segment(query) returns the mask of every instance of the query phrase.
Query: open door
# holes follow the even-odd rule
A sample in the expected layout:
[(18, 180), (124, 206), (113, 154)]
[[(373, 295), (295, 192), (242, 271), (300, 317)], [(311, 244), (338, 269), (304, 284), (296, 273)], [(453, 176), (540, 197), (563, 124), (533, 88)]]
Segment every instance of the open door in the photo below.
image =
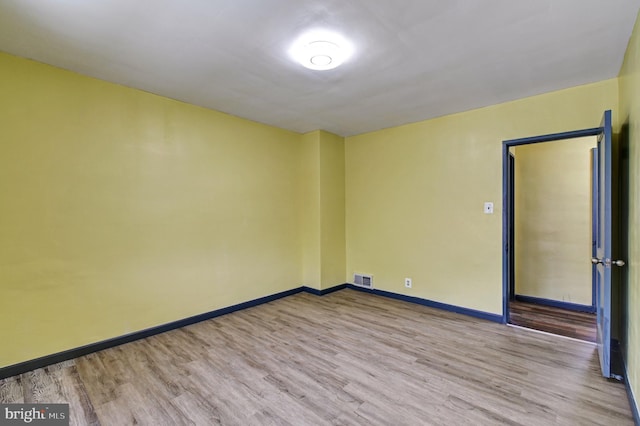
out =
[(597, 341), (602, 373), (607, 378), (612, 377), (611, 366), (611, 267), (624, 266), (623, 260), (612, 260), (612, 126), (611, 111), (605, 111), (600, 127), (572, 131), (503, 141), (503, 216), (503, 267), (502, 271), (503, 283), (503, 323), (509, 323), (509, 307), (510, 295), (514, 292), (509, 287), (513, 281), (511, 275), (513, 264), (513, 231), (511, 213), (514, 208), (510, 208), (513, 197), (511, 191), (513, 184), (513, 164), (510, 157), (510, 148), (522, 145), (591, 136), (597, 136), (597, 146), (593, 160), (593, 170), (595, 178), (593, 185), (593, 199), (594, 207), (593, 214), (594, 238), (592, 286), (595, 290), (595, 304), (597, 315)]
[[(597, 259), (597, 236), (599, 227), (598, 220), (598, 209), (599, 205), (598, 186), (598, 151), (596, 147), (591, 149), (590, 157), (591, 163), (591, 209), (592, 231), (591, 233), (592, 241), (591, 257)], [(597, 291), (597, 276), (598, 272), (596, 263), (592, 264), (592, 305), (594, 308), (594, 313), (597, 309), (597, 299), (596, 295)]]
[(612, 144), (611, 111), (605, 111), (598, 136), (593, 163), (593, 174), (596, 178), (596, 186), (593, 191), (595, 199), (593, 201), (595, 205), (593, 221), (595, 231), (595, 254), (592, 258), (594, 269), (593, 277), (596, 290), (597, 334), (597, 342), (602, 374), (607, 378), (612, 377), (611, 369), (611, 266), (623, 266), (625, 262), (611, 260), (612, 252)]

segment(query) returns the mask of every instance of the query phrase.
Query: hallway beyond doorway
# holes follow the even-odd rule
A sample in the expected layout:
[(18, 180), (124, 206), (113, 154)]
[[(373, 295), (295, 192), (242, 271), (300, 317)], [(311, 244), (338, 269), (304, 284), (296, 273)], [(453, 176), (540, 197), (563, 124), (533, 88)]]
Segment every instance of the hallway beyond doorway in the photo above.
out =
[(514, 300), (510, 302), (510, 323), (519, 326), (591, 342), (596, 342), (596, 315), (593, 313), (579, 312), (565, 309), (523, 302)]

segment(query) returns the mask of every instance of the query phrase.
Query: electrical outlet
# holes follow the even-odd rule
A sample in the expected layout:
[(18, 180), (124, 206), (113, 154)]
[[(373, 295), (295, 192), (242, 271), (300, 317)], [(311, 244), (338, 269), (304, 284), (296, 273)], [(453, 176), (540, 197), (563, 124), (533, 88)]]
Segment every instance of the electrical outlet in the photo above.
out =
[(410, 278), (405, 278), (405, 287), (407, 288), (411, 288), (412, 286), (412, 279)]

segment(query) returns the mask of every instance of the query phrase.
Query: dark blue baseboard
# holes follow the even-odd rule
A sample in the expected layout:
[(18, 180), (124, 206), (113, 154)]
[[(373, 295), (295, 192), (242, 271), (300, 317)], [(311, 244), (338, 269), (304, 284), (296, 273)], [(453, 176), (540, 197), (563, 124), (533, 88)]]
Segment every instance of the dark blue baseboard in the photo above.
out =
[(547, 299), (529, 296), (519, 295), (515, 295), (515, 299), (522, 302), (535, 304), (559, 308), (580, 312), (595, 313), (596, 311), (595, 307), (590, 305), (585, 305)]
[(305, 286), (303, 288), (304, 291), (311, 294), (321, 296), (341, 290), (347, 288), (348, 284), (344, 283), (346, 284), (341, 284), (336, 286), (321, 290)]
[(92, 353), (117, 346), (190, 325), (247, 308), (253, 307), (308, 290), (305, 286), (289, 290), (227, 307), (183, 319), (169, 323), (98, 342), (16, 364), (0, 368), (0, 379), (13, 376)]
[(629, 382), (627, 369), (626, 360), (624, 356), (622, 356), (623, 378), (629, 403), (633, 418), (634, 422), (636, 426), (640, 425), (640, 414), (633, 390), (632, 389)]
[(636, 426), (640, 425), (640, 414), (634, 396), (634, 394), (629, 384), (628, 378), (625, 373), (625, 384), (627, 395), (631, 410), (634, 422)]
[(162, 333), (244, 309), (257, 306), (266, 303), (302, 292), (306, 292), (315, 295), (321, 296), (348, 288), (390, 298), (466, 315), (495, 322), (502, 322), (502, 316), (410, 296), (374, 289), (368, 289), (345, 283), (329, 288), (320, 290), (304, 286), (227, 307), (147, 329), (53, 354), (5, 367), (0, 368), (0, 379), (17, 375), (43, 367), (72, 359)]
[(381, 290), (364, 288), (349, 283), (348, 288), (385, 297), (426, 306), (473, 317), (494, 322), (503, 323), (503, 316), (500, 314), (494, 314), (485, 312), (443, 303), (406, 295)]

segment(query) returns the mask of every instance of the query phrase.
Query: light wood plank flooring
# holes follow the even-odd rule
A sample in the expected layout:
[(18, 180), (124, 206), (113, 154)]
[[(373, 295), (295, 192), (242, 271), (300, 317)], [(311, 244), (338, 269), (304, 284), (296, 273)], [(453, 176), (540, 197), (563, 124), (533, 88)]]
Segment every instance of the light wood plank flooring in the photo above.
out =
[(554, 337), (350, 290), (344, 290), (321, 297), (302, 293), (287, 298), (0, 381), (0, 402), (70, 402), (73, 425), (108, 425), (212, 425), (466, 425), (633, 425), (624, 385), (600, 378), (595, 345)]
[(564, 336), (592, 342), (596, 342), (596, 314), (580, 312), (536, 304), (528, 303), (517, 301), (509, 301), (510, 317), (510, 322), (515, 325), (534, 329)]

